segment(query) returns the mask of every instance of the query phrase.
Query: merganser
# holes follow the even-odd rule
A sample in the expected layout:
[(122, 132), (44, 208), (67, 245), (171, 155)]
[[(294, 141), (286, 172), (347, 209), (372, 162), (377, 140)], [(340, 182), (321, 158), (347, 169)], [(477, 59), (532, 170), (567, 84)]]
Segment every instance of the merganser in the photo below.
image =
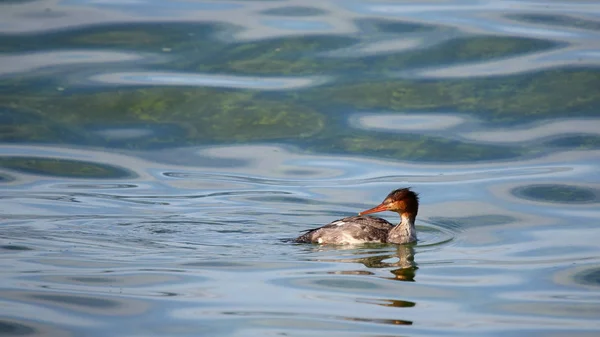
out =
[[(359, 216), (348, 217), (334, 221), (320, 228), (312, 229), (295, 239), (296, 243), (341, 244), (382, 243), (403, 244), (415, 242), (417, 238), (415, 226), (415, 220), (418, 212), (419, 196), (408, 188), (401, 188), (391, 192), (380, 205), (359, 213)], [(395, 226), (382, 218), (362, 216), (383, 211), (391, 211), (399, 213), (402, 222)]]

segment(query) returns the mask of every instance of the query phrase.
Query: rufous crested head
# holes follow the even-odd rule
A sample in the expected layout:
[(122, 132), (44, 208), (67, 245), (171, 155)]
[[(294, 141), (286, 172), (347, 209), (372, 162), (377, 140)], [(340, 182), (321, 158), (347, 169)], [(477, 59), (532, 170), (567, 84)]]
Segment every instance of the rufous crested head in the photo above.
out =
[(358, 214), (362, 215), (386, 211), (391, 211), (412, 216), (413, 217), (417, 217), (419, 201), (418, 194), (410, 190), (410, 188), (401, 188), (395, 190), (388, 194), (388, 195), (381, 204), (373, 208), (364, 211)]

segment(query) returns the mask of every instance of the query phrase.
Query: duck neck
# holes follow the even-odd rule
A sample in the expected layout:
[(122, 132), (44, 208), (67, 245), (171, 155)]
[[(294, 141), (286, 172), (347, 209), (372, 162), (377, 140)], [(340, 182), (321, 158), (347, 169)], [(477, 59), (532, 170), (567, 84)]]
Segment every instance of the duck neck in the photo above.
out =
[(416, 241), (417, 236), (416, 234), (415, 223), (416, 215), (405, 213), (401, 215), (401, 222), (397, 225), (392, 228), (388, 234), (387, 243), (401, 244), (408, 243)]

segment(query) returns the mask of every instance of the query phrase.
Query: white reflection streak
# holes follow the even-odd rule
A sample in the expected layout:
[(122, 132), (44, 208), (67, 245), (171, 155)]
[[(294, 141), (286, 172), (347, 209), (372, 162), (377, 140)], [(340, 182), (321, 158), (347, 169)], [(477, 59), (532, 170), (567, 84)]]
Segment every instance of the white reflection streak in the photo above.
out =
[(115, 73), (96, 75), (91, 77), (92, 81), (103, 83), (122, 85), (174, 86), (196, 86), (219, 87), (252, 89), (269, 90), (283, 90), (310, 87), (323, 84), (327, 82), (326, 76), (317, 76), (303, 78), (301, 77), (260, 77), (205, 74), (196, 74), (169, 72), (123, 72), (121, 73)]
[[(471, 141), (494, 143), (516, 143), (532, 141), (545, 138), (572, 135), (600, 135), (600, 118), (578, 118), (540, 121), (534, 125), (492, 128), (476, 127), (482, 131), (452, 133), (453, 128), (459, 127), (468, 122), (475, 123), (478, 122), (458, 115), (424, 114), (411, 113), (410, 115), (388, 114), (357, 115), (350, 118), (350, 123), (353, 127), (361, 129), (400, 133), (413, 132), (422, 132), (443, 130), (451, 132), (453, 136), (458, 136), (463, 139)], [(445, 135), (437, 133), (438, 137)]]
[(15, 73), (26, 72), (45, 67), (70, 65), (77, 64), (82, 64), (116, 62), (132, 61), (141, 59), (141, 56), (130, 53), (117, 52), (95, 51), (53, 51), (49, 52), (43, 52), (27, 54), (0, 55), (0, 75)]
[[(264, 15), (259, 15), (261, 12), (282, 7), (280, 2), (263, 1), (233, 2), (226, 1), (218, 2), (180, 2), (186, 5), (169, 9), (168, 16), (164, 11), (165, 6), (135, 6), (136, 2), (126, 3), (130, 6), (120, 6), (121, 2), (113, 1), (99, 1), (99, 2), (76, 6), (61, 3), (56, 9), (61, 11), (61, 17), (46, 16), (42, 17), (30, 18), (31, 13), (39, 13), (41, 5), (37, 2), (28, 2), (20, 4), (11, 5), (9, 9), (4, 9), (0, 4), (0, 33), (48, 32), (65, 28), (84, 27), (96, 25), (109, 25), (113, 23), (119, 24), (125, 22), (132, 24), (148, 22), (156, 23), (160, 22), (219, 23), (242, 28), (232, 32), (226, 32), (224, 36), (240, 41), (305, 35), (308, 31), (300, 29), (283, 29), (279, 27), (270, 27), (264, 23)], [(335, 2), (322, 1), (310, 3), (311, 7), (326, 13), (337, 12), (336, 15), (323, 16), (316, 20), (310, 20), (313, 24), (317, 22), (318, 28), (311, 24), (310, 34), (348, 34), (357, 32), (354, 21), (359, 15), (349, 12), (339, 10)], [(306, 0), (287, 0), (285, 6), (306, 6)]]
[[(165, 15), (163, 6), (144, 6), (144, 11), (138, 11), (135, 5), (141, 3), (135, 0), (126, 2), (127, 6), (123, 9), (122, 2), (110, 0), (91, 1), (88, 6), (74, 6), (69, 3), (58, 5), (56, 9), (60, 16), (52, 15), (40, 16), (40, 2), (27, 2), (5, 6), (5, 10), (0, 10), (0, 33), (17, 33), (43, 31), (47, 32), (51, 30), (126, 22), (132, 24), (144, 22), (198, 22), (227, 24), (241, 29), (223, 35), (238, 41), (274, 38), (307, 34), (305, 30), (284, 29), (265, 25), (263, 12), (282, 7), (281, 2), (261, 1), (235, 2), (185, 2), (185, 6), (172, 9)], [(417, 5), (404, 3), (400, 4), (371, 4), (365, 5), (355, 2), (310, 1), (310, 7), (324, 13), (335, 13), (335, 15), (323, 15), (319, 17), (320, 28), (310, 30), (310, 35), (327, 34), (355, 34), (361, 30), (356, 24), (357, 20), (377, 16), (385, 17), (389, 16), (407, 22), (413, 22), (430, 25), (456, 27), (461, 30), (475, 30), (490, 33), (489, 23), (495, 20), (475, 20), (461, 17), (460, 13), (476, 14), (486, 12), (493, 12), (505, 14), (534, 12), (534, 13), (587, 16), (593, 18), (600, 10), (600, 4), (585, 2), (549, 3), (514, 1), (474, 1), (466, 4), (460, 3), (445, 4), (438, 2), (425, 3)], [(285, 6), (307, 6), (306, 0), (287, 0)]]
[(557, 67), (574, 66), (596, 66), (600, 65), (600, 58), (594, 55), (595, 50), (577, 50), (577, 48), (564, 49), (519, 56), (486, 62), (473, 63), (453, 66), (416, 71), (416, 78), (464, 78), (492, 76), (504, 76), (553, 68)]
[(350, 119), (350, 124), (355, 127), (368, 130), (397, 131), (417, 131), (440, 130), (444, 130), (455, 127), (467, 122), (466, 118), (461, 116), (444, 114), (430, 114), (412, 113), (408, 115), (390, 114), (378, 114), (357, 116)]
[(402, 14), (406, 13), (438, 11), (444, 12), (471, 11), (484, 11), (497, 10), (505, 12), (516, 12), (533, 11), (537, 13), (558, 13), (565, 14), (571, 12), (579, 13), (582, 12), (595, 12), (600, 10), (600, 5), (596, 3), (582, 2), (554, 3), (531, 1), (533, 2), (521, 1), (478, 1), (465, 4), (452, 3), (448, 5), (441, 5), (437, 2), (428, 3), (416, 5), (411, 4), (405, 5), (374, 5), (368, 7), (369, 11), (375, 13), (391, 13)]
[(473, 5), (454, 4), (445, 6), (437, 4), (413, 5), (378, 5), (366, 7), (363, 11), (397, 18), (406, 21), (430, 25), (452, 27), (464, 33), (473, 34), (514, 36), (522, 38), (542, 39), (572, 44), (579, 40), (584, 44), (598, 40), (594, 31), (571, 27), (557, 26), (540, 23), (533, 23), (512, 19), (510, 15), (525, 15), (529, 14), (544, 15), (569, 15), (575, 18), (591, 21), (597, 21), (595, 14), (600, 10), (600, 5), (593, 5), (587, 6), (581, 3), (575, 3), (567, 9), (557, 4), (544, 4), (540, 6), (534, 3), (492, 1), (484, 3), (477, 3)]
[(529, 141), (553, 136), (566, 135), (570, 134), (574, 135), (589, 134), (600, 135), (600, 119), (591, 118), (589, 119), (567, 120), (560, 120), (537, 124), (536, 126), (521, 129), (509, 128), (498, 130), (486, 130), (462, 134), (464, 138), (481, 142), (508, 143), (515, 143)]

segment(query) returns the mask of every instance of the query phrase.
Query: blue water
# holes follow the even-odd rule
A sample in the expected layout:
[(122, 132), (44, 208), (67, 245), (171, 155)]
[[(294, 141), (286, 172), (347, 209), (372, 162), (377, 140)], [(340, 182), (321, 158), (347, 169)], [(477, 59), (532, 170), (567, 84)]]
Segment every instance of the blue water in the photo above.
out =
[[(596, 336), (600, 331), (600, 3), (589, 1), (402, 1), (3, 1), (0, 10), (0, 336), (436, 336)], [(377, 205), (393, 189), (409, 186), (420, 193), (421, 203), (417, 225), (419, 240), (415, 246), (375, 245), (341, 246), (296, 244), (290, 241), (304, 231)], [(383, 213), (384, 218), (396, 223), (398, 215)]]

